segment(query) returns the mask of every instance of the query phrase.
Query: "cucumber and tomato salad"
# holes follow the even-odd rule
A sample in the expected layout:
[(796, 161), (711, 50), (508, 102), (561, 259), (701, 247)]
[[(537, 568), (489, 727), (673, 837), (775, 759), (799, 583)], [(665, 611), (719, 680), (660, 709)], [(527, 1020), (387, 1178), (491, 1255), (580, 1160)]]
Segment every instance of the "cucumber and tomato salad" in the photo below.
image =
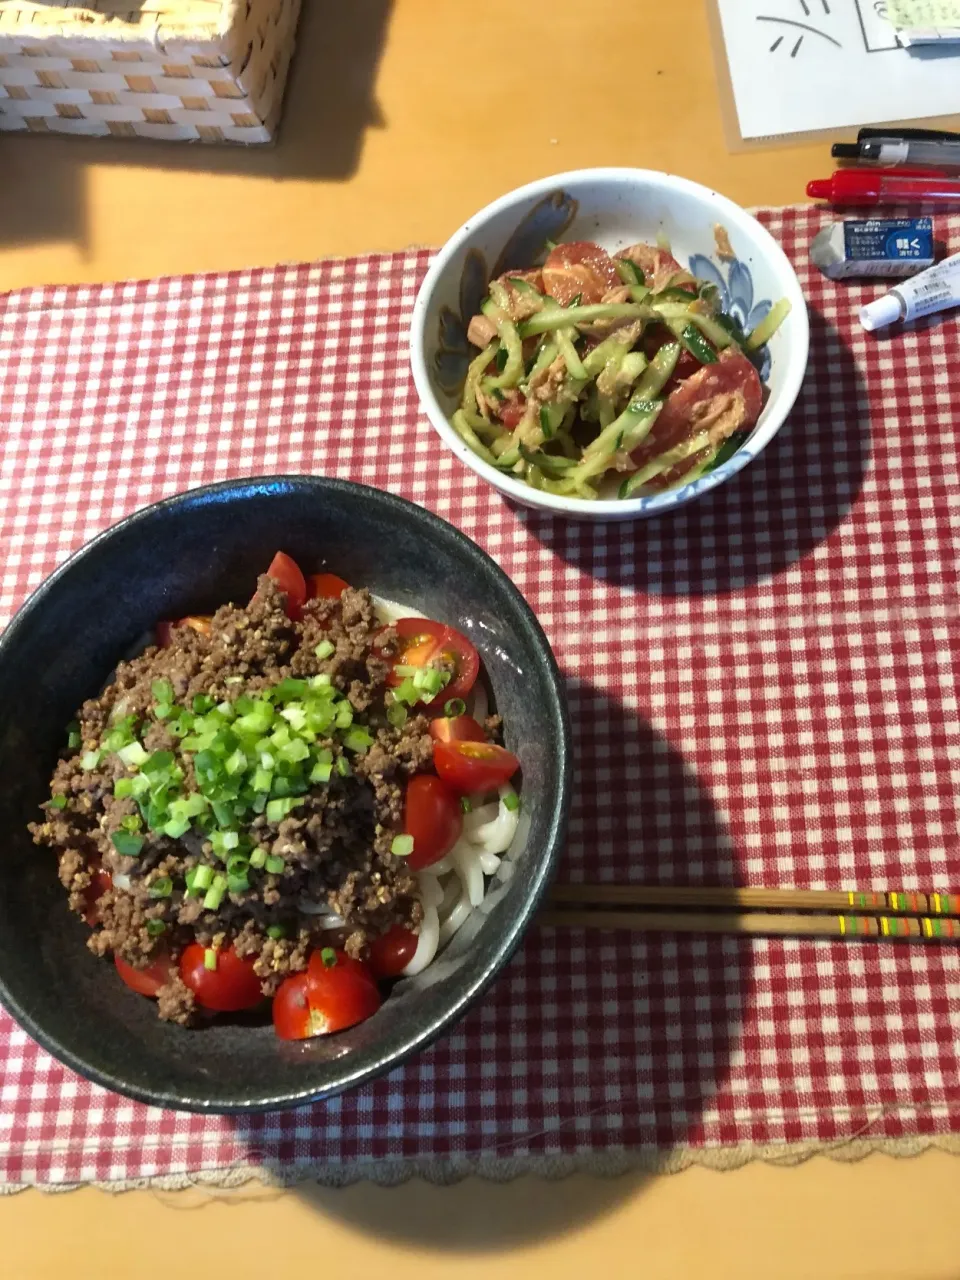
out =
[(453, 426), (483, 460), (543, 491), (591, 500), (610, 495), (624, 498), (688, 483), (734, 451), (758, 421), (765, 394), (754, 360), (789, 311), (786, 299), (779, 302), (749, 336), (720, 310), (717, 287), (690, 274), (665, 247), (640, 243), (612, 255), (590, 241), (552, 245), (541, 267), (507, 273), (489, 283), (489, 295), (468, 328), (468, 339), (481, 350), (470, 366)]

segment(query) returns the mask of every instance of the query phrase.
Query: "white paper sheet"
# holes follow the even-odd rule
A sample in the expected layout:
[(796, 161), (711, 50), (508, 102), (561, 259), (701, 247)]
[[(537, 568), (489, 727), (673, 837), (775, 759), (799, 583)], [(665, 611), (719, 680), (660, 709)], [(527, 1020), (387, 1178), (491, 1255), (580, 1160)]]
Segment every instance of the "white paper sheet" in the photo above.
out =
[(960, 52), (954, 47), (910, 51), (901, 47), (886, 16), (887, 0), (717, 0), (742, 137), (753, 138), (960, 113)]

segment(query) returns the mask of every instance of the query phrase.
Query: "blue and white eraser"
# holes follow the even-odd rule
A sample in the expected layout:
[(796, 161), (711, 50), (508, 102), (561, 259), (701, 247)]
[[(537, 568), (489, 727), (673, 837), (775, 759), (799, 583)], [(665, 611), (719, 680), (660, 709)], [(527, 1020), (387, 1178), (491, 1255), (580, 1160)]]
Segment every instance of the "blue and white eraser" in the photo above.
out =
[(928, 217), (892, 218), (850, 219), (827, 226), (817, 234), (811, 245), (811, 259), (818, 268), (832, 280), (858, 277), (901, 278), (913, 275), (931, 266), (936, 261), (932, 219)]

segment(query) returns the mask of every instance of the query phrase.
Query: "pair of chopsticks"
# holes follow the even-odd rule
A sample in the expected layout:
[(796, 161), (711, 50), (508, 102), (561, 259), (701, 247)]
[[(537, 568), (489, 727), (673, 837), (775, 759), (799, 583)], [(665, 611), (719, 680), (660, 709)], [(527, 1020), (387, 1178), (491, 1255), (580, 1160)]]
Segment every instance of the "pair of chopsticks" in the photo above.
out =
[(916, 941), (928, 942), (960, 940), (960, 895), (943, 893), (830, 891), (787, 889), (566, 884), (553, 887), (547, 908), (537, 917), (542, 925), (665, 932)]

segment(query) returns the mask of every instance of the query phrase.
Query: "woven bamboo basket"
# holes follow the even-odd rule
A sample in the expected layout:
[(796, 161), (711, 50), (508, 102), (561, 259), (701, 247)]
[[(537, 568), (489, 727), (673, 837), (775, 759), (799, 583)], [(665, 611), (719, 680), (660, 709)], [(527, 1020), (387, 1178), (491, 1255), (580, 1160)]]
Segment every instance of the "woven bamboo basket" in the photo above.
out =
[(0, 130), (250, 144), (272, 142), (280, 114), (284, 86), (294, 43), (301, 0), (92, 0), (89, 4), (0, 0)]

